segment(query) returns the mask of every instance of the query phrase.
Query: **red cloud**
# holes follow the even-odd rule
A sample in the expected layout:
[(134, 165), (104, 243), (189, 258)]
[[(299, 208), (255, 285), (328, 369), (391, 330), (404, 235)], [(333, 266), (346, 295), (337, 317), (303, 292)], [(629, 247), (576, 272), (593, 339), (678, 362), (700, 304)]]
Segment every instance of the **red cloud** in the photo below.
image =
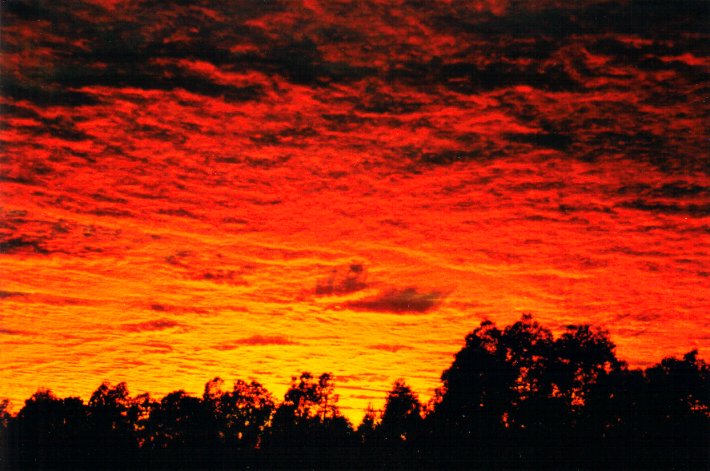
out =
[(295, 345), (298, 343), (288, 339), (287, 337), (275, 335), (276, 336), (269, 336), (256, 335), (240, 339), (221, 344), (214, 347), (219, 350), (232, 350), (242, 346), (254, 346), (277, 345)]
[(124, 331), (131, 332), (158, 331), (180, 326), (178, 322), (166, 319), (159, 319), (157, 320), (139, 323), (129, 324), (125, 324), (121, 327)]

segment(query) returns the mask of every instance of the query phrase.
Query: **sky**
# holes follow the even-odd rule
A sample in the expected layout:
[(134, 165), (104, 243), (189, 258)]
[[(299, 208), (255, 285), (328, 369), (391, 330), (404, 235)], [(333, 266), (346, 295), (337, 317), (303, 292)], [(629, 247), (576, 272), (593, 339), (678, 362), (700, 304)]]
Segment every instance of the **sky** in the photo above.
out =
[(258, 379), (279, 398), (300, 371), (333, 372), (343, 412), (357, 424), (368, 402), (380, 408), (395, 379), (403, 378), (427, 401), (467, 334), (486, 318), (503, 327), (528, 313), (558, 334), (568, 325), (590, 323), (608, 330), (620, 358), (639, 368), (697, 348), (704, 359), (710, 347), (710, 166), (708, 156), (708, 3), (703, 1), (335, 0), (147, 1), (143, 0), (75, 1), (10, 0), (2, 2), (0, 107), (0, 395), (19, 407), (39, 386), (86, 399), (102, 381), (127, 381), (131, 393), (149, 392), (158, 397), (180, 388), (199, 395), (208, 379)]

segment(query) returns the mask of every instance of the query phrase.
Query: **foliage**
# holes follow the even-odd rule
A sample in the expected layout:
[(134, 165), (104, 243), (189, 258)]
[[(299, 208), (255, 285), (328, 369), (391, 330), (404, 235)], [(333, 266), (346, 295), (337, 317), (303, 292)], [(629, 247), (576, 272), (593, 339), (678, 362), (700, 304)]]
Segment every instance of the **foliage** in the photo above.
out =
[(558, 338), (526, 314), (519, 321), (501, 330), (488, 320), (466, 336), (465, 344), (441, 377), (441, 384), (427, 408), (404, 380), (397, 380), (389, 391), (382, 412), (369, 407), (356, 431), (340, 411), (332, 373), (324, 373), (317, 377), (306, 371), (294, 378), (280, 404), (259, 382), (238, 380), (227, 391), (221, 378), (208, 381), (200, 398), (179, 389), (156, 401), (147, 394), (132, 396), (125, 383), (102, 383), (85, 404), (80, 398), (59, 398), (43, 388), (30, 397), (16, 415), (9, 414), (9, 401), (0, 401), (0, 464), (3, 469), (110, 469), (333, 468), (577, 468), (707, 468), (710, 424), (710, 368), (693, 350), (681, 358), (666, 358), (646, 371), (631, 370), (615, 357), (615, 347), (606, 331), (586, 325), (568, 326)]

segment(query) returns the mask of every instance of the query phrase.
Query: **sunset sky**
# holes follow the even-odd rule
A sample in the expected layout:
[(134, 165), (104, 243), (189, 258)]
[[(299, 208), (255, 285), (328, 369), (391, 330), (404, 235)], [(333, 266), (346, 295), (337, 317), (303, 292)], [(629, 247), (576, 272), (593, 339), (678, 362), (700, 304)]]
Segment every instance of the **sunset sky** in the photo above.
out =
[(127, 381), (131, 392), (161, 396), (177, 388), (200, 395), (207, 379), (258, 379), (280, 399), (294, 374), (334, 372), (343, 412), (357, 423), (369, 401), (378, 408), (395, 380), (402, 377), (427, 401), (466, 335), (485, 318), (504, 326), (528, 312), (556, 333), (569, 324), (591, 323), (609, 330), (620, 358), (637, 368), (698, 348), (705, 359), (710, 348), (710, 160), (708, 154), (708, 1), (412, 0), (70, 1), (2, 1), (0, 213), (0, 398), (10, 398), (17, 409), (40, 386), (86, 399), (102, 380)]

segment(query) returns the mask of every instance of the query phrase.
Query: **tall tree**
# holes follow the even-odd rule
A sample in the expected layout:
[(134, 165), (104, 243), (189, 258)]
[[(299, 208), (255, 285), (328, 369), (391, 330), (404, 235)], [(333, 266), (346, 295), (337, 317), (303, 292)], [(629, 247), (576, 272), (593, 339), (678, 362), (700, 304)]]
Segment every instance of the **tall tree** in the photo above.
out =
[(382, 418), (378, 428), (383, 438), (388, 444), (393, 445), (414, 441), (422, 432), (422, 407), (418, 397), (406, 383), (401, 378), (394, 383), (392, 390), (388, 393)]
[[(337, 451), (352, 444), (353, 436), (351, 424), (340, 412), (337, 406), (338, 395), (334, 393), (333, 376), (329, 373), (323, 373), (317, 378), (308, 372), (304, 372), (298, 377), (293, 377), (291, 386), (285, 395), (284, 400), (275, 411), (266, 443), (271, 450), (271, 455), (276, 460), (285, 453), (297, 458), (290, 466), (307, 468), (336, 466), (339, 461), (342, 467), (345, 459)], [(281, 466), (286, 463), (270, 462), (266, 467)], [(299, 450), (294, 455), (293, 450)]]
[(259, 383), (255, 381), (247, 382), (243, 380), (238, 380), (234, 383), (232, 391), (222, 391), (223, 380), (216, 378), (206, 384), (202, 400), (213, 415), (219, 438), (225, 445), (240, 448), (254, 448), (258, 445), (275, 408), (275, 402), (270, 392)]

